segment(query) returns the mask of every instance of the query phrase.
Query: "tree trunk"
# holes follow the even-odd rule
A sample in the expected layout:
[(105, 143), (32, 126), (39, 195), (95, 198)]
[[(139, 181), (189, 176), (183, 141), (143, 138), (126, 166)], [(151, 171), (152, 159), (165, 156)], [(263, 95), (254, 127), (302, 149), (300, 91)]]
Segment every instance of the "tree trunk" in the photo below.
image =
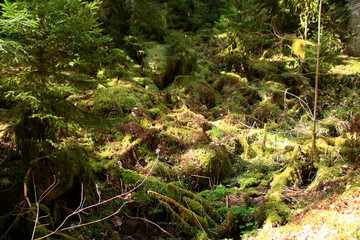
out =
[(350, 14), (350, 18), (349, 27), (353, 34), (352, 38), (350, 39), (349, 46), (349, 51), (350, 55), (358, 57), (360, 57), (360, 0), (348, 0), (350, 7), (351, 12)]

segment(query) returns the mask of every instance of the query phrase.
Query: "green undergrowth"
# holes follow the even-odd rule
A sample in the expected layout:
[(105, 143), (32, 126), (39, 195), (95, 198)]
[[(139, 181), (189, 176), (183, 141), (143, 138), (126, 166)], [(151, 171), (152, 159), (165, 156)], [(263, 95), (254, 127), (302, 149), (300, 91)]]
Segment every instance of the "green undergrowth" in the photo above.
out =
[[(1, 203), (0, 230), (9, 236), (24, 223), (24, 235), (29, 234), (33, 223), (26, 220), (35, 218), (35, 197), (44, 192), (55, 178), (59, 183), (42, 199), (41, 212), (45, 217), (37, 234), (42, 235), (54, 229), (58, 223), (81, 204), (81, 193), (86, 197), (85, 206), (120, 195), (116, 200), (91, 210), (82, 220), (95, 221), (116, 211), (122, 204), (127, 203), (118, 214), (100, 223), (66, 233), (78, 239), (132, 239), (144, 237), (163, 239), (246, 239), (297, 239), (306, 238), (306, 230), (311, 235), (312, 224), (324, 231), (327, 226), (337, 233), (338, 239), (359, 238), (359, 230), (351, 220), (359, 221), (358, 208), (352, 209), (344, 203), (349, 198), (356, 206), (359, 186), (358, 174), (360, 147), (359, 59), (339, 56), (331, 62), (329, 50), (322, 62), (316, 145), (319, 162), (314, 162), (311, 141), (314, 95), (314, 68), (315, 44), (310, 40), (305, 41), (293, 36), (274, 45), (272, 41), (265, 43), (274, 48), (258, 53), (264, 46), (243, 45), (245, 40), (227, 34), (210, 38), (208, 43), (197, 42), (199, 37), (181, 31), (170, 31), (168, 36), (161, 41), (150, 40), (139, 45), (137, 49), (139, 64), (131, 63), (128, 72), (123, 72), (126, 67), (122, 65), (112, 74), (101, 70), (96, 74), (102, 83), (96, 89), (71, 94), (63, 99), (51, 99), (43, 105), (50, 114), (30, 113), (22, 119), (13, 121), (9, 96), (0, 95), (0, 116), (7, 116), (0, 126), (0, 179)], [(31, 202), (29, 208), (22, 205), (26, 200), (24, 190)], [(65, 101), (67, 109), (58, 108), (57, 101)], [(70, 219), (66, 226), (73, 224), (79, 219)], [(316, 203), (323, 203), (322, 208), (316, 209)], [(246, 48), (253, 49), (253, 53), (244, 52)], [(59, 117), (51, 114), (60, 111)], [(262, 34), (258, 39), (267, 40)], [(324, 236), (332, 237), (327, 231)]]

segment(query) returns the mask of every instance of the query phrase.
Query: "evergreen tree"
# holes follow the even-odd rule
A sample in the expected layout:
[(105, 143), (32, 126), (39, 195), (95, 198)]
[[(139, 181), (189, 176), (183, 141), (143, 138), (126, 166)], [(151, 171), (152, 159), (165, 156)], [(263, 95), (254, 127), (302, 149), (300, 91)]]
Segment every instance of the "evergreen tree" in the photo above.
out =
[(103, 27), (105, 28), (106, 33), (110, 35), (114, 40), (117, 45), (122, 44), (124, 37), (130, 34), (130, 20), (133, 8), (132, 2), (124, 0), (105, 0), (100, 2), (100, 20), (104, 23)]
[(97, 19), (97, 2), (88, 3), (81, 1), (69, 0), (65, 1), (59, 0), (49, 1), (20, 1), (12, 3), (8, 1), (2, 4), (3, 12), (3, 17), (0, 31), (3, 44), (1, 55), (1, 61), (2, 71), (7, 73), (5, 78), (1, 79), (4, 91), (2, 95), (3, 101), (14, 102), (13, 108), (9, 112), (13, 112), (14, 122), (19, 130), (17, 136), (19, 153), (28, 161), (37, 156), (29, 156), (29, 143), (40, 139), (45, 141), (48, 136), (40, 136), (45, 129), (50, 128), (50, 122), (63, 125), (70, 121), (76, 122), (78, 117), (67, 110), (75, 108), (64, 99), (69, 95), (85, 88), (90, 88), (98, 85), (94, 77), (100, 65), (99, 59), (105, 55), (105, 46), (109, 39), (102, 35)]
[[(53, 201), (82, 182), (86, 188), (92, 182), (91, 171), (87, 164), (89, 158), (85, 149), (78, 143), (67, 139), (73, 129), (78, 129), (79, 125), (87, 119), (86, 114), (66, 99), (70, 95), (97, 87), (98, 83), (95, 76), (101, 66), (103, 60), (107, 55), (109, 38), (103, 35), (97, 19), (98, 3), (75, 0), (41, 0), (39, 1), (6, 1), (1, 5), (2, 11), (0, 26), (0, 121), (7, 124), (14, 132), (16, 140), (16, 153), (12, 155), (13, 164), (18, 175), (17, 184), (8, 192), (9, 196), (24, 196), (19, 198), (25, 199), (26, 193), (23, 187), (27, 185), (32, 189), (31, 184), (33, 178), (38, 189), (44, 189), (50, 185), (54, 174), (61, 181), (57, 186), (56, 194), (48, 201)], [(3, 220), (4, 226), (11, 226), (6, 233), (15, 239), (28, 239), (33, 223), (27, 219), (34, 216), (15, 217), (11, 214)], [(6, 205), (7, 209), (16, 209), (12, 211), (21, 211), (22, 207), (16, 207), (18, 203), (16, 199)]]
[(262, 8), (262, 4), (255, 4), (253, 0), (240, 1), (242, 2), (234, 1), (230, 1), (226, 3), (226, 7), (223, 12), (217, 25), (217, 27), (223, 30), (227, 35), (229, 43), (226, 54), (227, 66), (228, 70), (233, 70), (241, 72), (247, 67), (249, 58), (260, 53), (262, 48), (261, 46), (266, 44), (268, 36), (267, 35), (268, 28), (267, 17), (267, 8)]

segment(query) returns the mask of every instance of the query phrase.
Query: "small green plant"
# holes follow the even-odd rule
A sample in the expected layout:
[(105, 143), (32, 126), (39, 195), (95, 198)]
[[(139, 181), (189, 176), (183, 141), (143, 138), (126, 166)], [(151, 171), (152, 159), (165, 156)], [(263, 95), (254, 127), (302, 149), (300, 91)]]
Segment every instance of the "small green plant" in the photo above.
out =
[(220, 140), (224, 138), (225, 137), (225, 133), (220, 129), (216, 127), (212, 127), (208, 132), (210, 136), (210, 138), (216, 140), (214, 139)]
[(226, 196), (230, 193), (234, 191), (230, 188), (226, 188), (226, 187), (222, 185), (217, 185), (215, 189), (211, 190), (206, 190), (201, 192), (200, 195), (206, 199), (210, 201), (218, 201), (225, 200)]

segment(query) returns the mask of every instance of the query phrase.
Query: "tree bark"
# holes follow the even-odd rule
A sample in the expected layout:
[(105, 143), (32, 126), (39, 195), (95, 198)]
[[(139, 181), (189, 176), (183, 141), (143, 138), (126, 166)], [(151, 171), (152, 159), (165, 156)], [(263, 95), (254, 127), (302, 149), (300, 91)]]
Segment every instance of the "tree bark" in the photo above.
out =
[(349, 51), (350, 55), (358, 57), (360, 57), (360, 0), (348, 0), (350, 7), (351, 13), (350, 11), (350, 16), (349, 27), (353, 34), (349, 42)]

